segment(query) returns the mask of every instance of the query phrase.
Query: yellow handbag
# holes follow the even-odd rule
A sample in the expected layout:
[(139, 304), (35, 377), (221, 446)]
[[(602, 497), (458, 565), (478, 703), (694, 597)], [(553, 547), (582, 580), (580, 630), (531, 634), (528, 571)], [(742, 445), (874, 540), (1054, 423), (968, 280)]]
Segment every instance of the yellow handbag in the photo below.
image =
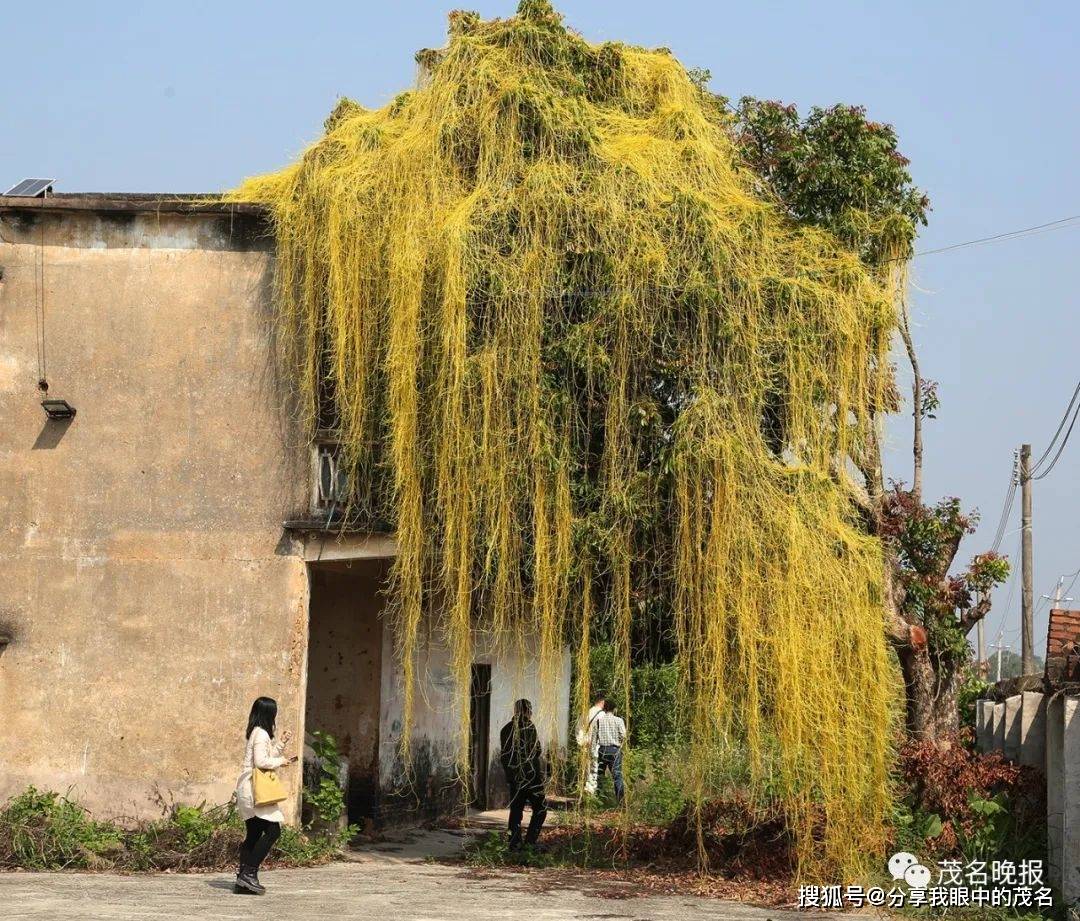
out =
[(285, 788), (276, 770), (261, 769), (256, 767), (252, 772), (251, 778), (252, 782), (253, 798), (255, 806), (268, 806), (282, 801), (288, 798)]

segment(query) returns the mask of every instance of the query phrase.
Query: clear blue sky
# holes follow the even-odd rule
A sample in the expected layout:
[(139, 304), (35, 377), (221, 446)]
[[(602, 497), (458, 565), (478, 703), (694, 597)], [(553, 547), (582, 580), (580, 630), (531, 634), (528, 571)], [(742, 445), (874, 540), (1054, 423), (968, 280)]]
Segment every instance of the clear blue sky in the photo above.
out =
[[(5, 87), (0, 93), (0, 185), (38, 175), (58, 176), (58, 191), (210, 191), (228, 188), (244, 176), (283, 165), (315, 137), (339, 94), (373, 105), (384, 103), (413, 80), (415, 49), (443, 44), (446, 11), (460, 2), (311, 2), (53, 3), (38, 22), (4, 43)], [(734, 98), (747, 94), (809, 105), (842, 102), (865, 104), (873, 118), (895, 124), (916, 180), (930, 194), (934, 209), (920, 246), (927, 249), (1080, 213), (1080, 5), (1068, 2), (913, 2), (901, 5), (864, 2), (750, 3), (562, 0), (567, 22), (589, 38), (669, 46), (686, 65), (710, 68), (714, 89)], [(965, 556), (987, 547), (997, 522), (1014, 446), (1028, 439), (1040, 454), (1080, 373), (1075, 351), (1080, 299), (1076, 289), (1080, 223), (1066, 230), (919, 259), (913, 272), (916, 334), (926, 375), (940, 381), (942, 410), (927, 432), (927, 495), (957, 495), (983, 512), (983, 524), (960, 552)], [(1053, 474), (1035, 486), (1036, 595), (1049, 591), (1058, 575), (1080, 569), (1080, 430)], [(1003, 622), (1007, 641), (1019, 650), (1019, 590), (1004, 612), (1008, 589), (998, 595), (987, 633)], [(891, 425), (889, 474), (910, 478), (905, 423)], [(487, 16), (511, 14), (514, 0), (468, 4)], [(1045, 608), (1036, 621), (1037, 650), (1042, 651), (1046, 629)], [(1004, 545), (1012, 555), (1019, 538), (1015, 516)]]

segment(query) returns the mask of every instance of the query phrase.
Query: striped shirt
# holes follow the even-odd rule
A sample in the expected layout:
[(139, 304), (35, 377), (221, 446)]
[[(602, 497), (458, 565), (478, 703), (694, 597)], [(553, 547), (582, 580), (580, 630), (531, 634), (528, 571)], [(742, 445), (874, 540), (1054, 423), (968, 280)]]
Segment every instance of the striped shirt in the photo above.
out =
[(624, 720), (610, 712), (601, 712), (595, 722), (595, 736), (596, 744), (600, 746), (620, 746), (624, 743), (627, 733)]

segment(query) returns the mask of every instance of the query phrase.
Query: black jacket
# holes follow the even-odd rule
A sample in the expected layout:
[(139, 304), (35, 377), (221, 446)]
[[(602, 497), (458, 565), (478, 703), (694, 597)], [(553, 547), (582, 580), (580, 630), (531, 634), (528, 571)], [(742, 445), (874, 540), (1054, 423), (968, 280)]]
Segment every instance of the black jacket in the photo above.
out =
[(542, 750), (535, 726), (530, 719), (520, 723), (512, 719), (500, 731), (500, 761), (506, 773), (509, 782), (516, 787), (542, 785), (544, 781), (542, 765)]

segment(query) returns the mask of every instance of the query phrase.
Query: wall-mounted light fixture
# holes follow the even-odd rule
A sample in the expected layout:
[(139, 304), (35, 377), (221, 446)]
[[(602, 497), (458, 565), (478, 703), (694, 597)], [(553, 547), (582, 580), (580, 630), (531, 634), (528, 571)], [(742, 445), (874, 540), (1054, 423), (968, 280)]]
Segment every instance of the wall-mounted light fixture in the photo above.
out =
[(49, 383), (43, 376), (38, 382), (38, 388), (44, 398), (40, 403), (49, 420), (61, 420), (74, 418), (77, 410), (65, 400), (48, 398)]
[(40, 402), (49, 420), (61, 420), (74, 418), (76, 414), (76, 409), (65, 400), (61, 399), (46, 399)]

